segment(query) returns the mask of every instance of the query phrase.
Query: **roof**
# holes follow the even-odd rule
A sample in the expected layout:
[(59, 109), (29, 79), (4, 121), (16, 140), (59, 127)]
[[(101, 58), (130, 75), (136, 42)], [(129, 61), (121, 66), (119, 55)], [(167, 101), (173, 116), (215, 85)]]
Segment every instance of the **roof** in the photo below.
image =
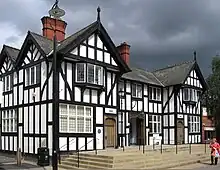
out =
[(13, 61), (16, 61), (18, 55), (20, 51), (20, 50), (10, 46), (6, 45), (4, 45), (4, 47), (6, 51), (6, 53), (10, 56)]
[(180, 84), (184, 83), (185, 80), (189, 73), (192, 69), (196, 61), (192, 60), (194, 61), (190, 61), (178, 64), (172, 66), (168, 66), (168, 67), (156, 70), (152, 72), (155, 76), (164, 86), (168, 86)]
[(129, 80), (133, 80), (145, 83), (161, 86), (163, 86), (163, 84), (155, 77), (153, 73), (146, 71), (142, 69), (131, 67), (131, 70), (133, 71), (123, 74), (122, 78), (129, 79)]

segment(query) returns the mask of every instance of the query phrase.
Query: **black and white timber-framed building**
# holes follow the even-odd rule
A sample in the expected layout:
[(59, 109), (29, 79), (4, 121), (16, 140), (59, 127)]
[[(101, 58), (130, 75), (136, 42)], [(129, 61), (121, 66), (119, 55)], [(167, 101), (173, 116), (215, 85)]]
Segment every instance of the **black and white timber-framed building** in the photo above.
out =
[(152, 145), (154, 141), (165, 144), (172, 144), (201, 143), (202, 115), (200, 99), (207, 87), (195, 57), (190, 61), (149, 72), (138, 68), (133, 68), (129, 62), (130, 55), (129, 50), (130, 46), (124, 43), (116, 47), (101, 22), (99, 14), (96, 21), (65, 39), (66, 22), (47, 16), (41, 18), (43, 25), (43, 36), (29, 31), (20, 50), (4, 44), (0, 55), (0, 63), (1, 93), (1, 131), (0, 136), (1, 140), (0, 150), (14, 152), (19, 147), (23, 153), (36, 154), (39, 147), (48, 147), (51, 155), (53, 134), (52, 130), (53, 76), (52, 64), (53, 52), (53, 43), (52, 38), (55, 31), (50, 28), (50, 24), (54, 27), (58, 39), (57, 56), (59, 79), (59, 127), (59, 147), (61, 151), (104, 149), (108, 147), (117, 147), (143, 144)]

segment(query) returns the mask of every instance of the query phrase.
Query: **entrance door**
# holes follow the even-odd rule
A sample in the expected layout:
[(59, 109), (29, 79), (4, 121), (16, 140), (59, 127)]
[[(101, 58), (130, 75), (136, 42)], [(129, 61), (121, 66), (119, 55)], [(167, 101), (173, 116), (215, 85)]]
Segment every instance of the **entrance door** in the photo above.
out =
[(183, 144), (184, 142), (184, 125), (182, 121), (178, 121), (177, 126), (177, 144)]
[(105, 130), (106, 136), (105, 134), (106, 138), (106, 146), (109, 147), (115, 147), (116, 135), (116, 133), (115, 120), (110, 118), (107, 118), (105, 121)]
[(136, 119), (137, 131), (137, 145), (143, 145), (144, 143), (144, 128), (145, 130), (144, 125), (144, 120), (139, 118)]

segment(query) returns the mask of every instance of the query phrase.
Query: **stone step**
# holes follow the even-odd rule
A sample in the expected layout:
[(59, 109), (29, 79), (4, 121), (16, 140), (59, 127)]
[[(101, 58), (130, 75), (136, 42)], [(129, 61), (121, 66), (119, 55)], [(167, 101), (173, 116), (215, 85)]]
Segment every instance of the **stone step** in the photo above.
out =
[(142, 160), (135, 160), (128, 162), (119, 163), (113, 164), (115, 165), (113, 166), (118, 168), (126, 166), (126, 168), (130, 166), (136, 165), (137, 166), (153, 166), (157, 165), (166, 164), (170, 162), (170, 163), (181, 160), (186, 159), (193, 159), (195, 157), (204, 157), (204, 155), (200, 156), (201, 155), (192, 155), (185, 157), (179, 155), (174, 158), (176, 159), (172, 159), (175, 157), (165, 157), (162, 159), (156, 159), (158, 158), (149, 160), (148, 159)]

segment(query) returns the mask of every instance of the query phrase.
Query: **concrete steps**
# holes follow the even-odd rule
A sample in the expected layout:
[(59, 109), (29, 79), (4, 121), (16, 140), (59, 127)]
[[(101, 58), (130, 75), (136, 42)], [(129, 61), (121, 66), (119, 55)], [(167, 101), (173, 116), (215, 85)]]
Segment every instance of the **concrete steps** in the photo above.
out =
[[(181, 166), (185, 164), (191, 163), (195, 163), (199, 161), (203, 161), (209, 158), (209, 153), (207, 149), (207, 154), (204, 153), (204, 145), (198, 145), (191, 148), (191, 155), (188, 146), (179, 147), (178, 154), (176, 154), (176, 148), (172, 147), (168, 148), (164, 148), (164, 149), (161, 155), (160, 149), (153, 150), (146, 150), (144, 155), (142, 151), (137, 148), (130, 148), (124, 151), (120, 150), (121, 149), (98, 152), (98, 156), (93, 152), (86, 152), (80, 153), (79, 160), (79, 165), (80, 169), (159, 169), (168, 168), (176, 166)], [(64, 159), (59, 167), (63, 169), (78, 169), (77, 165), (78, 165), (78, 154), (73, 154)]]

